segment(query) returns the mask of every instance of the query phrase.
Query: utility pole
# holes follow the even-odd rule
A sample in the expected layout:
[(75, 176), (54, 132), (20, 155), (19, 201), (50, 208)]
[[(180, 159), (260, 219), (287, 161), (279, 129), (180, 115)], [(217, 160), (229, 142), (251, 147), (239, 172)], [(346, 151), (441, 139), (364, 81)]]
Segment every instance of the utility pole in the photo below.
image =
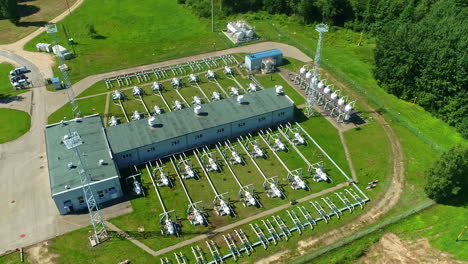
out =
[(211, 12), (212, 24), (211, 22), (212, 26), (212, 32), (214, 32), (214, 0), (211, 0), (211, 8), (212, 6), (211, 11)]

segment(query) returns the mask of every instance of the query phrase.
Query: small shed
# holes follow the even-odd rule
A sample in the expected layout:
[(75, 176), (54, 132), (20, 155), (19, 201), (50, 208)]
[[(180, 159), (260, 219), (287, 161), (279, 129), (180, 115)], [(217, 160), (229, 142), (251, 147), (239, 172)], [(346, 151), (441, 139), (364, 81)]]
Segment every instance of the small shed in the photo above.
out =
[(268, 58), (272, 58), (270, 59), (275, 62), (274, 66), (278, 66), (282, 64), (282, 60), (283, 56), (282, 52), (278, 49), (271, 49), (273, 50), (269, 50), (250, 54), (245, 56), (245, 65), (248, 70), (260, 70), (265, 67), (264, 66), (261, 61)]
[(51, 79), (51, 83), (53, 84), (55, 90), (57, 90), (62, 89), (62, 88), (59, 77), (55, 77)]

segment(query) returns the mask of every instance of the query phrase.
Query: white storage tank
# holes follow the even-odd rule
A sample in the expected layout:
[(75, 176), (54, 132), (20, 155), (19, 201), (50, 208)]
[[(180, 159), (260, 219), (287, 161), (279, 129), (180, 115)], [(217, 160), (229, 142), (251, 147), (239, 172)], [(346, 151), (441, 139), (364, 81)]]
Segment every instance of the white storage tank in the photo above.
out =
[(334, 100), (338, 98), (338, 96), (337, 92), (333, 92), (331, 95), (331, 99), (333, 99)]
[(251, 38), (255, 35), (254, 34), (253, 30), (249, 30), (245, 31), (245, 35), (247, 38)]
[(325, 83), (324, 85), (323, 81), (320, 81), (318, 84), (318, 88), (321, 89), (325, 87)]
[(236, 32), (234, 34), (234, 38), (238, 40), (240, 40), (244, 39), (245, 35), (245, 33), (241, 31)]
[(228, 31), (232, 33), (234, 33), (240, 31), (240, 29), (235, 23), (229, 22), (227, 25)]
[(348, 104), (348, 105), (345, 106), (345, 111), (347, 112), (349, 112), (354, 109), (353, 108), (352, 106)]

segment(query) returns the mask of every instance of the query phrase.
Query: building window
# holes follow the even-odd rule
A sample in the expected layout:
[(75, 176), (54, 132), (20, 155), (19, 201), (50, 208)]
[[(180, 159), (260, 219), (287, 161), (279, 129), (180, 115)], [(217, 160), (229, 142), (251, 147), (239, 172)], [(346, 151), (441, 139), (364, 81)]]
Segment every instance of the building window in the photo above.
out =
[(198, 134), (200, 135), (196, 135), (195, 138), (195, 139), (199, 139), (203, 137), (203, 134)]
[(155, 151), (155, 147), (150, 147), (152, 148), (147, 149), (147, 152)]
[(278, 112), (278, 116), (284, 116), (286, 114), (284, 112), (280, 112), (279, 114)]
[(83, 196), (79, 196), (81, 197), (78, 197), (79, 204), (83, 204), (84, 203), (84, 199)]
[(132, 156), (129, 152), (128, 154), (124, 154), (123, 157), (123, 158), (127, 158)]
[(221, 133), (225, 131), (224, 128), (220, 128), (222, 129), (218, 129), (217, 132), (217, 133)]
[(181, 142), (178, 140), (174, 140), (176, 141), (172, 141), (171, 144), (173, 146), (177, 145)]
[(243, 123), (239, 123), (238, 126), (238, 127), (242, 127), (245, 126), (245, 122), (241, 122)]
[(99, 198), (103, 198), (104, 196), (104, 192), (102, 191), (98, 191), (97, 193)]
[(266, 120), (266, 117), (262, 117), (258, 119), (258, 122), (261, 122)]

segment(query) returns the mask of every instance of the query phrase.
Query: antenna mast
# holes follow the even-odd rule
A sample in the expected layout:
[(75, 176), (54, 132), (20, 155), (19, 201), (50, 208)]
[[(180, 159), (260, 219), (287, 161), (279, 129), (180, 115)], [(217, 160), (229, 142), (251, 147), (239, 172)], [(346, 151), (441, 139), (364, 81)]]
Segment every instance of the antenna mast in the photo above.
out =
[[(98, 244), (102, 241), (107, 238), (107, 231), (102, 217), (101, 217), (97, 203), (94, 197), (94, 192), (90, 185), (91, 179), (88, 167), (80, 152), (79, 147), (82, 143), (81, 137), (79, 135), (76, 131), (69, 131), (69, 134), (64, 137), (63, 142), (67, 149), (73, 149), (77, 163), (77, 167), (80, 177), (82, 187), (85, 199), (88, 209), (92, 226), (94, 230), (94, 240), (90, 240), (92, 245), (94, 246)], [(56, 34), (58, 30), (57, 29), (56, 24), (47, 24), (46, 29), (47, 33), (51, 34), (53, 38), (55, 51), (59, 62), (59, 68), (63, 76), (65, 86), (74, 117), (80, 117), (81, 113), (73, 91), (72, 86), (64, 62), (63, 54), (58, 48), (58, 43)]]
[(321, 23), (316, 25), (315, 30), (319, 33), (319, 37), (315, 56), (313, 74), (310, 85), (306, 86), (306, 90), (305, 92), (307, 96), (307, 100), (306, 113), (308, 116), (312, 116), (316, 95), (317, 97), (317, 86), (319, 79), (319, 70), (321, 58), (321, 53), (323, 41), (324, 32), (328, 32), (329, 28), (327, 24)]
[(56, 53), (58, 59), (59, 65), (59, 69), (61, 72), (64, 79), (65, 89), (67, 93), (69, 100), (70, 105), (71, 105), (74, 117), (80, 117), (81, 115), (80, 109), (74, 93), (72, 87), (67, 71), (62, 52), (58, 50), (58, 42), (56, 33), (58, 32), (56, 24), (51, 23), (46, 25), (46, 32), (52, 35), (53, 41), (53, 49), (55, 48), (54, 52)]

